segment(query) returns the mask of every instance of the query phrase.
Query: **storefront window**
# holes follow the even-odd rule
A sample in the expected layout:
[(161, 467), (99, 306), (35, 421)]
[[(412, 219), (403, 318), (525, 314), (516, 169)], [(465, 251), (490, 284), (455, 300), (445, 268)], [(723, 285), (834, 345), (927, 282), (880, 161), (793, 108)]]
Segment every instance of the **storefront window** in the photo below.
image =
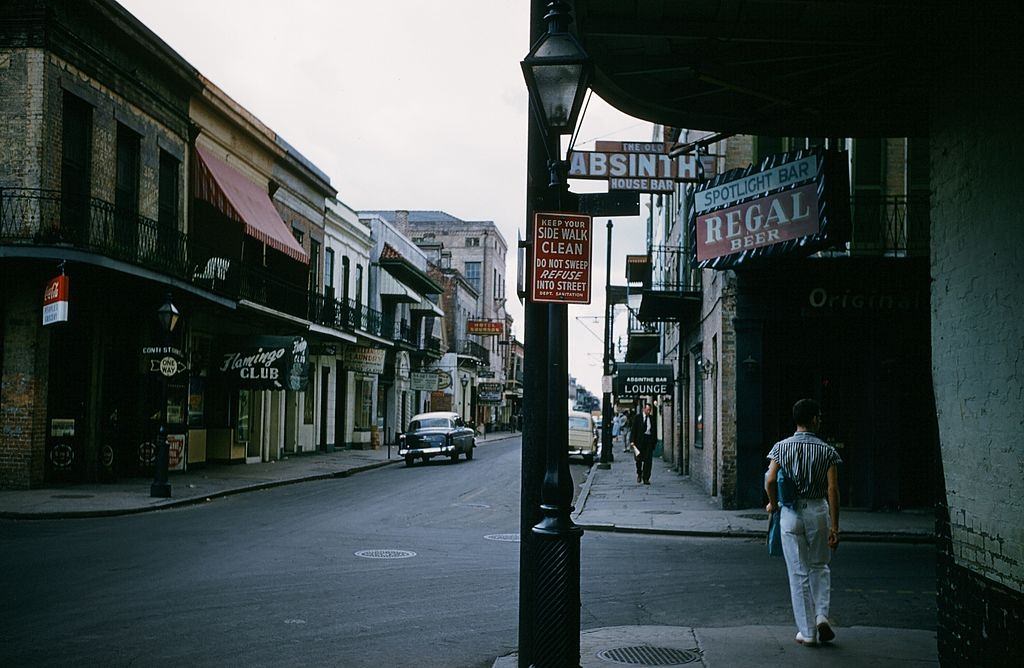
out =
[(238, 397), (238, 409), (236, 425), (236, 442), (248, 442), (250, 439), (251, 415), (251, 402), (252, 390), (240, 390)]
[(355, 429), (360, 430), (369, 430), (373, 425), (372, 403), (373, 397), (373, 385), (371, 380), (357, 377), (355, 391)]

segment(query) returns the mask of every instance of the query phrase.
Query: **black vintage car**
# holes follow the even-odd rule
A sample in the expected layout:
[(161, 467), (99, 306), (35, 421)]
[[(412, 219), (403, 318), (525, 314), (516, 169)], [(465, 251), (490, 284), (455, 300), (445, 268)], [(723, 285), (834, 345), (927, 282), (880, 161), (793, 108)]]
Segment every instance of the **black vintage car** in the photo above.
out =
[(430, 412), (416, 415), (411, 419), (407, 431), (399, 436), (399, 456), (405, 457), (406, 466), (411, 466), (417, 458), (425, 461), (436, 456), (446, 456), (456, 463), (461, 452), (467, 460), (473, 459), (475, 444), (475, 431), (467, 425), (456, 412)]

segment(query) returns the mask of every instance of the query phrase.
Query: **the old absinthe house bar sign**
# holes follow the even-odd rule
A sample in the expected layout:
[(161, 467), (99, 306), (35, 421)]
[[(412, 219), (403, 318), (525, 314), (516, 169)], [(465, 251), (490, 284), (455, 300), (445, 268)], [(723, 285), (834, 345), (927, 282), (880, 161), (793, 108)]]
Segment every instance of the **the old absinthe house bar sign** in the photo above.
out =
[(804, 256), (848, 241), (850, 227), (849, 204), (849, 184), (845, 152), (823, 150), (819, 148), (769, 156), (758, 166), (726, 172), (695, 188), (689, 213), (692, 251), (700, 268), (725, 269), (762, 259), (787, 256)]

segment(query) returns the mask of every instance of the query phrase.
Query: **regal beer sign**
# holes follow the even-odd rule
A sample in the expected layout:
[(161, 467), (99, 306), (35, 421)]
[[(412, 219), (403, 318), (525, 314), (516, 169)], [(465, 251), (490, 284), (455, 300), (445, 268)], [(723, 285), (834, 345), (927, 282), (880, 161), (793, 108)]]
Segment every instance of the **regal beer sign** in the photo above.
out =
[(760, 166), (728, 172), (699, 186), (693, 193), (690, 223), (693, 253), (700, 268), (725, 269), (769, 257), (804, 256), (844, 242), (849, 238), (849, 190), (845, 154), (814, 149), (770, 156)]
[(592, 221), (591, 216), (568, 213), (536, 213), (532, 243), (533, 263), (533, 276), (530, 299), (535, 302), (577, 303), (590, 304)]

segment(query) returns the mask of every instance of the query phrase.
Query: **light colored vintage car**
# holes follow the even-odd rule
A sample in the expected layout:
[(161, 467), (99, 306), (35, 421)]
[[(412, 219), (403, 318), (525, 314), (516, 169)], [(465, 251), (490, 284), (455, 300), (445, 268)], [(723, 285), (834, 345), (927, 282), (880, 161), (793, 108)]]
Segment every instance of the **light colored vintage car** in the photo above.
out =
[(407, 431), (399, 436), (399, 456), (404, 457), (406, 465), (411, 466), (417, 458), (426, 461), (433, 457), (445, 456), (456, 462), (460, 454), (464, 454), (467, 460), (472, 460), (475, 447), (475, 431), (464, 423), (463, 419), (455, 412), (430, 412), (416, 415), (410, 420)]
[(568, 454), (582, 456), (587, 465), (593, 463), (597, 450), (597, 440), (595, 435), (593, 419), (590, 413), (579, 411), (569, 411), (568, 418)]

